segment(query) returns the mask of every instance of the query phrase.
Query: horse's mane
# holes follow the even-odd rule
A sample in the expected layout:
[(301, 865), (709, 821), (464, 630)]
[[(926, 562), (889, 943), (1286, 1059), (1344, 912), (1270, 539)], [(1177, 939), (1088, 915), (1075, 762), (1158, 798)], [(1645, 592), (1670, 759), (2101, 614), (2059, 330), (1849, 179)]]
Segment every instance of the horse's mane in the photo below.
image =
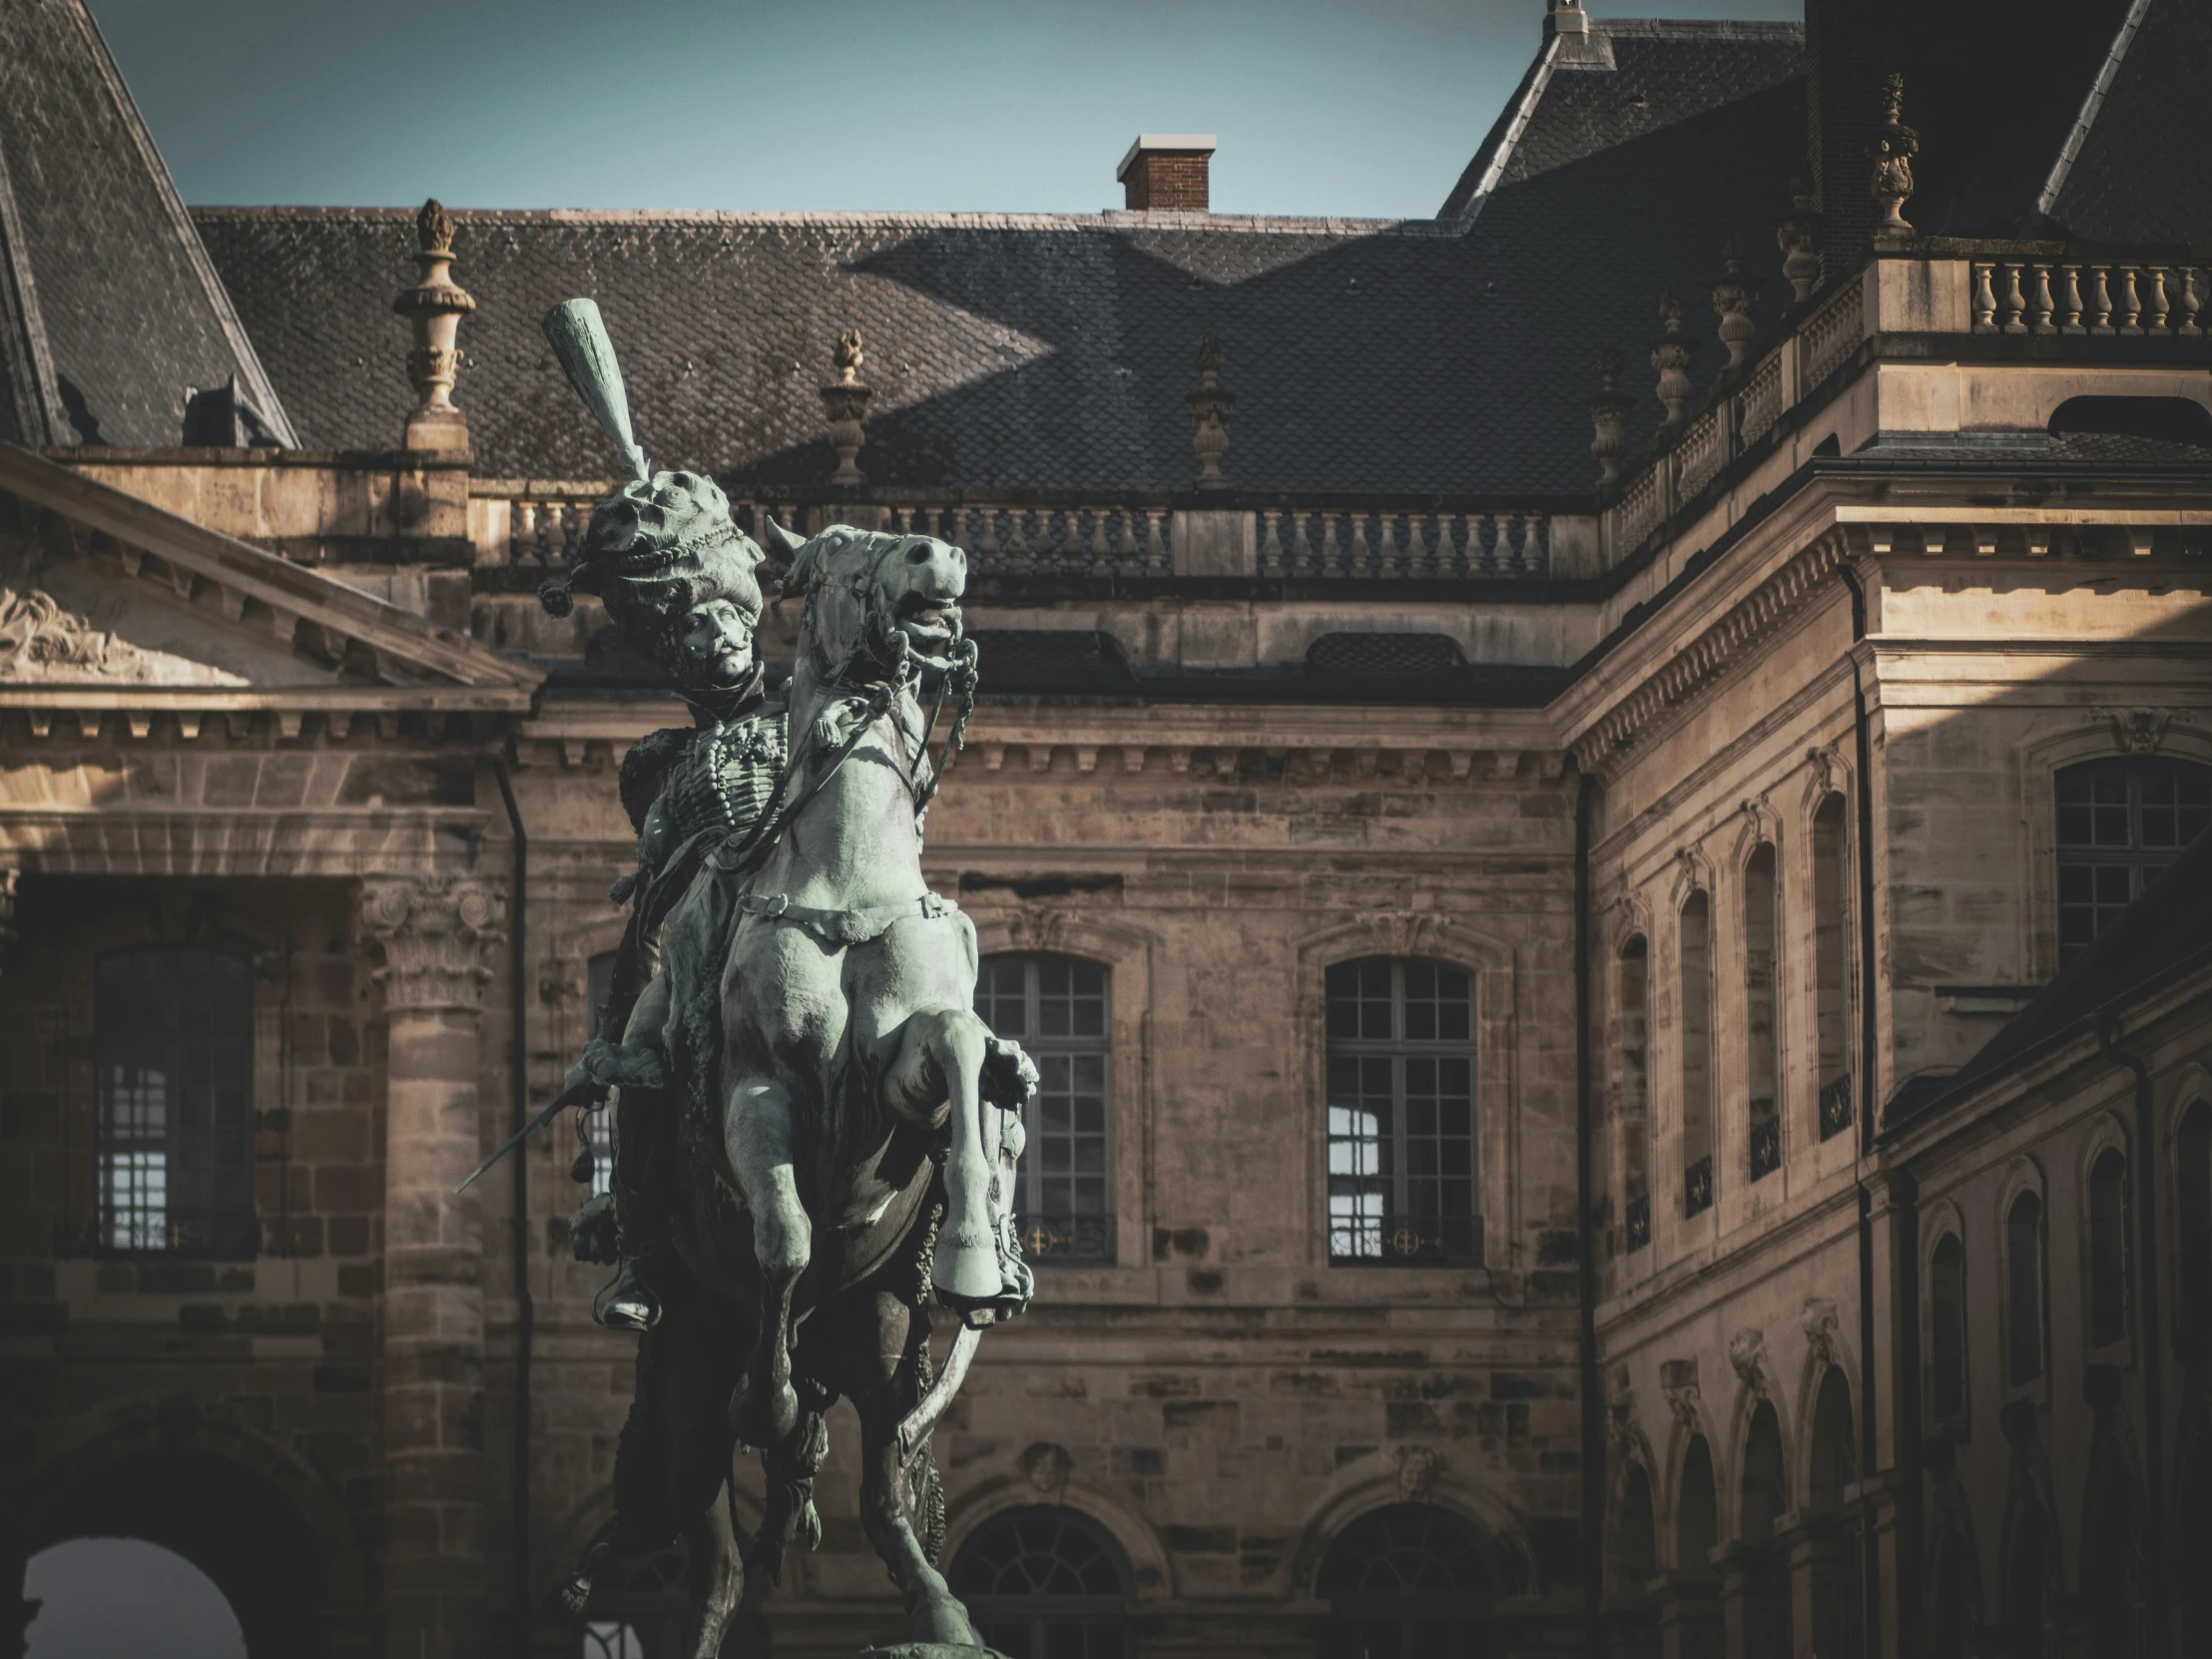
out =
[(782, 579), (779, 590), (782, 597), (808, 597), (831, 574), (830, 568), (840, 554), (855, 552), (865, 559), (889, 545), (910, 538), (902, 533), (867, 531), (841, 524), (829, 526), (802, 544)]

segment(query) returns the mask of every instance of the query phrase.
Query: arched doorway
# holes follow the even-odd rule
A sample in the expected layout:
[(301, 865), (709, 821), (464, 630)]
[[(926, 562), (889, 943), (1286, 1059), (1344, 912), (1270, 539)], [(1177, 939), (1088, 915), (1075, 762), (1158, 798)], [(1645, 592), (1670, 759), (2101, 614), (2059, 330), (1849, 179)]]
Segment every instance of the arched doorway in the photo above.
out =
[(217, 1582), (181, 1554), (145, 1539), (109, 1536), (71, 1538), (32, 1555), (25, 1573), (24, 1596), (39, 1605), (27, 1631), (28, 1659), (109, 1659), (110, 1655), (158, 1652), (181, 1659), (247, 1659), (248, 1649), (241, 1620)]
[(979, 1638), (1011, 1659), (1125, 1659), (1131, 1650), (1127, 1611), (1130, 1575), (1118, 1545), (1088, 1517), (1066, 1506), (1036, 1506), (1010, 1511), (986, 1521), (960, 1549), (948, 1580), (968, 1608)]
[(1718, 1659), (1722, 1646), (1716, 1598), (1717, 1580), (1711, 1558), (1719, 1543), (1718, 1497), (1709, 1444), (1703, 1434), (1692, 1434), (1685, 1448), (1678, 1484), (1675, 1529), (1675, 1568), (1671, 1582), (1671, 1615), (1679, 1629), (1679, 1650), (1685, 1659)]
[(1657, 1538), (1651, 1480), (1642, 1463), (1629, 1463), (1623, 1478), (1612, 1535), (1608, 1608), (1617, 1651), (1643, 1659), (1654, 1659), (1660, 1650), (1659, 1634), (1650, 1598), (1650, 1582), (1658, 1575)]
[(34, 1523), (33, 1550), (72, 1539), (105, 1537), (143, 1540), (180, 1556), (214, 1583), (237, 1616), (249, 1659), (320, 1659), (328, 1650), (327, 1612), (329, 1577), (319, 1535), (281, 1489), (230, 1457), (190, 1447), (138, 1451), (104, 1463), (48, 1497), (48, 1506)]
[(1363, 1515), (1346, 1528), (1327, 1552), (1318, 1576), (1317, 1592), (1331, 1604), (1331, 1620), (1324, 1651), (1328, 1659), (1472, 1659), (1487, 1653), (1486, 1624), (1498, 1586), (1495, 1569), (1472, 1528), (1445, 1509), (1425, 1504), (1395, 1504)]
[(1822, 1376), (1813, 1417), (1809, 1479), (1805, 1508), (1809, 1530), (1814, 1532), (1814, 1550), (1810, 1578), (1811, 1616), (1815, 1652), (1852, 1659), (1863, 1653), (1863, 1536), (1857, 1507), (1847, 1505), (1845, 1493), (1858, 1478), (1849, 1384), (1841, 1368), (1830, 1366)]

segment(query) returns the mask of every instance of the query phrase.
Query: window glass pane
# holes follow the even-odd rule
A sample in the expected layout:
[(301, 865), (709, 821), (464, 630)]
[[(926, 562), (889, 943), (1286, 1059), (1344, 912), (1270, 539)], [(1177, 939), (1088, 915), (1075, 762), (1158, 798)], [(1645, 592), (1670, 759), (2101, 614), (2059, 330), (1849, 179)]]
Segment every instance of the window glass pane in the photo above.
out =
[(1335, 998), (1330, 1026), (1328, 1147), (1330, 1248), (1333, 1259), (1399, 1262), (1480, 1260), (1473, 1103), (1472, 981), (1465, 970), (1422, 959), (1370, 958), (1329, 968), (1325, 981)]
[(244, 959), (196, 946), (155, 946), (108, 953), (95, 966), (95, 1014), (98, 1237), (104, 1249), (251, 1257), (259, 1243), (251, 1184), (251, 979)]
[(1065, 956), (1010, 954), (984, 958), (977, 975), (976, 1009), (995, 1033), (1020, 1041), (1040, 1070), (1039, 1090), (1028, 1115), (1028, 1143), (1020, 1169), (1017, 1229), (1033, 1261), (1109, 1260), (1113, 1259), (1109, 973), (1102, 965)]
[(2061, 773), (2057, 780), (2057, 879), (2061, 960), (2070, 960), (2130, 902), (2212, 820), (2212, 770), (2183, 762), (2148, 758), (2096, 762)]
[(2020, 1385), (2043, 1376), (2044, 1363), (2041, 1210), (2040, 1199), (2029, 1193), (2016, 1198), (2006, 1219), (2007, 1260), (2008, 1372), (2010, 1382)]

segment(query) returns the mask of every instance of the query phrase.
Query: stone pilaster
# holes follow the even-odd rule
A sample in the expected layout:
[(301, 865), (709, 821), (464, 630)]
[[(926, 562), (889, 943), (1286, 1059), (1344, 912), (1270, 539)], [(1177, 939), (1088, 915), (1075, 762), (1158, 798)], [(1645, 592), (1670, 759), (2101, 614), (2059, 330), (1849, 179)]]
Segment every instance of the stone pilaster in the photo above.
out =
[(486, 1637), (487, 1491), (484, 1457), (483, 1343), (480, 1219), (476, 1194), (454, 1195), (481, 1157), (478, 1087), (480, 1007), (501, 917), (499, 895), (473, 880), (376, 878), (363, 882), (362, 934), (382, 955), (377, 972), (387, 1025), (383, 1327), (384, 1652), (393, 1659), (458, 1659), (483, 1652)]
[(1708, 1569), (1682, 1569), (1668, 1572), (1651, 1581), (1649, 1593), (1657, 1612), (1662, 1659), (1721, 1659), (1721, 1634), (1717, 1579)]

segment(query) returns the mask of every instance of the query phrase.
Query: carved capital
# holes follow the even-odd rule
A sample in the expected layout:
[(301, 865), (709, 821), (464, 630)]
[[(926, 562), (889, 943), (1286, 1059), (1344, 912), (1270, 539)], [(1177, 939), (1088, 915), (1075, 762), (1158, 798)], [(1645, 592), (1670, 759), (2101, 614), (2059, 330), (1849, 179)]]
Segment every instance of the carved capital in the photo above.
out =
[(1678, 1425), (1686, 1433), (1699, 1431), (1701, 1395), (1697, 1361), (1693, 1359), (1662, 1361), (1661, 1370), (1662, 1393)]
[(1802, 1314), (1802, 1327), (1812, 1356), (1823, 1369), (1840, 1365), (1840, 1321), (1837, 1307), (1832, 1298), (1813, 1296), (1805, 1299)]
[(383, 988), (386, 1010), (477, 1009), (492, 972), (486, 960), (489, 949), (502, 939), (503, 899), (496, 891), (473, 879), (369, 877), (362, 885), (361, 930), (381, 950), (382, 963), (372, 975)]
[(1738, 1331), (1729, 1342), (1728, 1357), (1744, 1387), (1758, 1397), (1767, 1398), (1767, 1387), (1764, 1365), (1765, 1355), (1763, 1331), (1754, 1328)]

